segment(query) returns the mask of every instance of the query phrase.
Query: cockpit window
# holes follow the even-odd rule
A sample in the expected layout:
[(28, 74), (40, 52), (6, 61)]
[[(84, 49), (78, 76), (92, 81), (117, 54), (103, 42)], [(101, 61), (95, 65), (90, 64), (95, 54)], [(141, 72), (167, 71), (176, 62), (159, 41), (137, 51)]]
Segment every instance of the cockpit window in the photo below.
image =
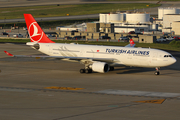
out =
[(164, 55), (164, 57), (172, 57), (172, 55)]

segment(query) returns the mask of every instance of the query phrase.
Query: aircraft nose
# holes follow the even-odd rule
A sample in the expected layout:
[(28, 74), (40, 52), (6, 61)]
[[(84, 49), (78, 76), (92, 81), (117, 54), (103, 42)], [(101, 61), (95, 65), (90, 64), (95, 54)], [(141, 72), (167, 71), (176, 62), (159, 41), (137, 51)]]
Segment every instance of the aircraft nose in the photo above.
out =
[(172, 64), (176, 62), (177, 60), (173, 57), (171, 60)]

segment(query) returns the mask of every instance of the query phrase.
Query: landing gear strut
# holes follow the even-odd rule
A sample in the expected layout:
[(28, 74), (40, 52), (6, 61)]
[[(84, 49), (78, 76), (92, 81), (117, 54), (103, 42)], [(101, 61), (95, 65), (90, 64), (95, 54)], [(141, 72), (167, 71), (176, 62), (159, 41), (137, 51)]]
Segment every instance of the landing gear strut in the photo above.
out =
[(158, 75), (160, 74), (159, 69), (161, 68), (156, 67), (156, 72), (153, 74)]

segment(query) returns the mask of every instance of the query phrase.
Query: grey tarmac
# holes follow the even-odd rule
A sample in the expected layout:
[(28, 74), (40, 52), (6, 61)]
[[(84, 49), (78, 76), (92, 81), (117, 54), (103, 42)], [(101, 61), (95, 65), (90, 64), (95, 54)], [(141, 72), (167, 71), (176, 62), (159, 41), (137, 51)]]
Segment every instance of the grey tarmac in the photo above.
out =
[[(157, 120), (161, 119), (166, 120), (176, 120), (180, 118), (180, 77), (180, 53), (171, 51), (169, 52), (178, 60), (175, 64), (160, 69), (161, 74), (158, 76), (154, 75), (155, 68), (118, 67), (115, 70), (104, 74), (99, 73), (85, 74), (80, 74), (78, 70), (84, 67), (82, 64), (52, 59), (17, 58), (7, 56), (3, 51), (5, 50), (13, 54), (22, 55), (36, 55), (43, 54), (23, 44), (15, 44), (8, 43), (4, 44), (0, 44), (0, 71), (1, 69), (0, 78), (0, 120), (17, 120), (21, 119), (32, 120), (84, 120), (121, 120), (138, 120), (142, 119), (151, 120)], [(85, 88), (80, 90), (70, 90), (48, 89), (44, 88), (53, 86), (64, 87), (81, 88)], [(162, 104), (146, 103), (138, 103), (134, 101), (158, 100), (159, 99), (166, 99)]]

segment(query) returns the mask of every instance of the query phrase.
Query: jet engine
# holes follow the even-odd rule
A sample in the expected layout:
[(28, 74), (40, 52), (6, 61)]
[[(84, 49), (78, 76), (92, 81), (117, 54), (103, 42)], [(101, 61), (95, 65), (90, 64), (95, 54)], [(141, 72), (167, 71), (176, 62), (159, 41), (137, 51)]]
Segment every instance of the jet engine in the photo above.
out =
[(26, 45), (30, 46), (35, 49), (38, 50), (39, 50), (40, 46), (38, 43), (31, 42), (27, 42)]
[(109, 71), (109, 65), (107, 63), (103, 62), (94, 62), (91, 67), (93, 71), (101, 73), (105, 73)]

